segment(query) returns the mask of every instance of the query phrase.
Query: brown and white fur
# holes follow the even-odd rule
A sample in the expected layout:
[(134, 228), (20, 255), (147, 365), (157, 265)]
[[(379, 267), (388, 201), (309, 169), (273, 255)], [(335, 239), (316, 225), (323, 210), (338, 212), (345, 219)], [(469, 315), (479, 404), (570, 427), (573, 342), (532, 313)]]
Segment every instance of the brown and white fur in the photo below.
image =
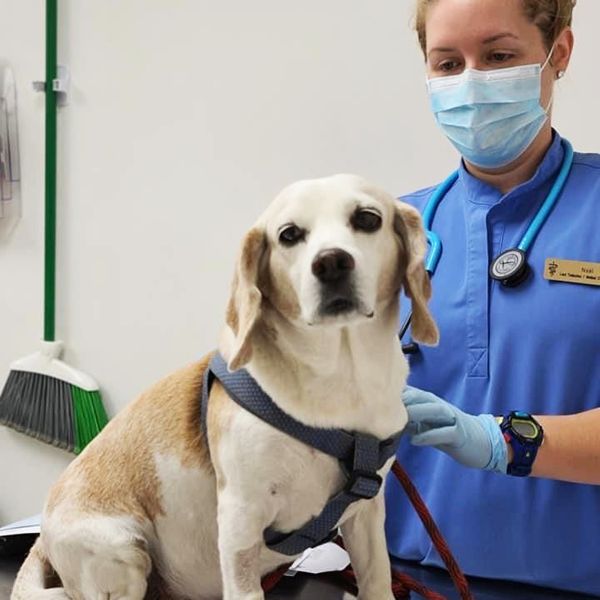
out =
[[(283, 434), (237, 406), (216, 382), (212, 389), (208, 417), (209, 456), (198, 418), (203, 373), (210, 357), (165, 378), (122, 411), (67, 469), (48, 495), (41, 534), (21, 569), (12, 592), (12, 600), (140, 600), (144, 598), (262, 600), (261, 577), (291, 558), (266, 549), (262, 532), (270, 525), (283, 532), (298, 528), (318, 512), (345, 482), (336, 460)], [(426, 246), (419, 213), (356, 176), (340, 176), (294, 183), (280, 194), (244, 238), (235, 273), (220, 349), (232, 370), (244, 367), (283, 410), (308, 425), (366, 432), (384, 439), (404, 428), (407, 418), (401, 399), (408, 368), (397, 337), (399, 292), (403, 286), (412, 301), (414, 339), (435, 345), (439, 334), (426, 306), (431, 290), (422, 264)], [(383, 488), (374, 499), (357, 501), (347, 509), (340, 522), (363, 600), (391, 600), (390, 568), (383, 531)], [(380, 471), (385, 476), (392, 461)]]

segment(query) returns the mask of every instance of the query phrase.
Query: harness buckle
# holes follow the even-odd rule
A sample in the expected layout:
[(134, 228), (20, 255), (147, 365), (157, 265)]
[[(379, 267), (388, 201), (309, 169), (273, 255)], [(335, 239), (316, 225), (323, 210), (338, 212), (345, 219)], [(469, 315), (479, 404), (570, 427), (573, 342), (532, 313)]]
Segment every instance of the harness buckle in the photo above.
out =
[(358, 498), (365, 499), (371, 499), (376, 496), (380, 489), (383, 481), (382, 477), (375, 472), (373, 472), (357, 469), (349, 473), (349, 478), (345, 488), (345, 492)]

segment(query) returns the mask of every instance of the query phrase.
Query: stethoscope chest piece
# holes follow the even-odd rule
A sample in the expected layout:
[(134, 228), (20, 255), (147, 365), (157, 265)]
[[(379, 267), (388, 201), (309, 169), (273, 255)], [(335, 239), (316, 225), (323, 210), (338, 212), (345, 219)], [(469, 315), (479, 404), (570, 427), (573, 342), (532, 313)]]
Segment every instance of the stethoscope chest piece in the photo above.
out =
[(516, 287), (526, 280), (530, 271), (526, 258), (526, 253), (516, 247), (505, 251), (501, 254), (491, 263), (489, 271), (490, 277), (495, 280), (500, 282), (504, 287)]

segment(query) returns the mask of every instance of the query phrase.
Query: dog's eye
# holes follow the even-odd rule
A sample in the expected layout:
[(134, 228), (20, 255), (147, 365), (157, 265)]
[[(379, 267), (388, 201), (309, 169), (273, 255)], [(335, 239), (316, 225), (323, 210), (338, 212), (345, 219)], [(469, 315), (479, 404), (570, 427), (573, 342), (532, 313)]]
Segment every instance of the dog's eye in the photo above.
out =
[(290, 246), (294, 245), (299, 242), (304, 240), (306, 233), (307, 232), (294, 224), (285, 226), (280, 232), (279, 235), (279, 242), (286, 246)]
[(360, 231), (371, 232), (377, 231), (382, 226), (382, 218), (378, 213), (368, 210), (361, 209), (356, 211), (352, 216), (350, 221), (353, 228)]

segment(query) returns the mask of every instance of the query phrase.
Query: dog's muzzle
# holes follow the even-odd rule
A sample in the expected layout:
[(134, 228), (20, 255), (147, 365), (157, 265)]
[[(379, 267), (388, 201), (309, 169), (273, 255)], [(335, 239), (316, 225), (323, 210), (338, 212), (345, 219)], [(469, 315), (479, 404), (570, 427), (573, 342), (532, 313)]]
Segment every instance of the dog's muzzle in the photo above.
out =
[(321, 284), (321, 300), (318, 313), (322, 316), (335, 316), (347, 313), (358, 309), (359, 304), (353, 284), (353, 276), (355, 268), (355, 261), (351, 254), (339, 248), (322, 250), (317, 254), (312, 263), (312, 272)]

